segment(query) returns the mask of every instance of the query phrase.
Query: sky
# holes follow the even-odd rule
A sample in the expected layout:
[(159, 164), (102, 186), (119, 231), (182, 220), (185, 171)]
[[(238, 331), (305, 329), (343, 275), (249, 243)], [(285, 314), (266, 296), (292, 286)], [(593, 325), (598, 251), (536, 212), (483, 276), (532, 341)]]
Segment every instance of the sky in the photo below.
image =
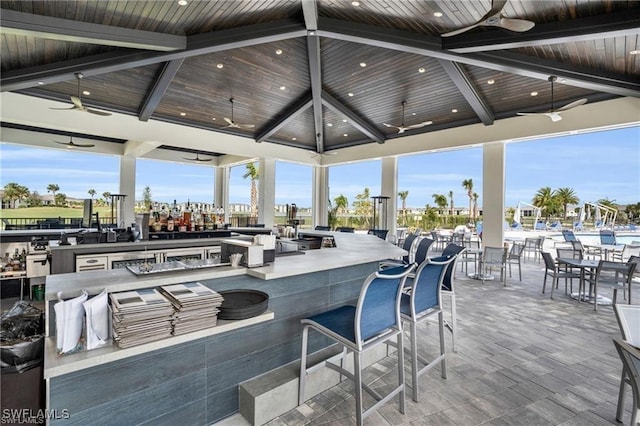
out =
[[(515, 207), (519, 201), (529, 202), (541, 187), (568, 187), (573, 189), (582, 202), (607, 198), (619, 204), (640, 203), (640, 126), (620, 129), (512, 143), (506, 145), (506, 178), (505, 203), (507, 207)], [(13, 181), (45, 195), (48, 184), (57, 184), (68, 197), (89, 198), (88, 189), (95, 189), (99, 198), (103, 192), (119, 193), (119, 158), (115, 156), (47, 149), (0, 143), (0, 188)], [(482, 207), (482, 147), (398, 157), (398, 191), (408, 191), (407, 207), (423, 207), (427, 204), (434, 205), (433, 194), (447, 194), (453, 190), (455, 206), (467, 206), (469, 200), (461, 181), (472, 178), (475, 192), (480, 195), (478, 205)], [(140, 159), (136, 165), (136, 199), (141, 199), (144, 186), (150, 187), (153, 200), (164, 203), (195, 201), (213, 203), (214, 173), (213, 167)], [(368, 186), (371, 195), (380, 195), (380, 160), (332, 166), (329, 170), (330, 199), (344, 194), (350, 203)], [(299, 207), (311, 207), (312, 167), (279, 161), (276, 165), (276, 204), (294, 203)], [(242, 177), (246, 170), (244, 165), (232, 167), (230, 181), (230, 203), (250, 203), (250, 180)]]

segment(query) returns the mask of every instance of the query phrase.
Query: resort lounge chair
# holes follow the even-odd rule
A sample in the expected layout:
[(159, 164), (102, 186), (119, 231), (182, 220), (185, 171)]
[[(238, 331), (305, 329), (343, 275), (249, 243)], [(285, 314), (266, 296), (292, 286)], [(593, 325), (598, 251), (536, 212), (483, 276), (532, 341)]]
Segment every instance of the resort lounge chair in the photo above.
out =
[(583, 223), (579, 221), (578, 222), (574, 222), (573, 227), (573, 229), (579, 231), (583, 230)]
[(557, 221), (556, 221), (548, 227), (548, 230), (557, 231), (559, 231), (563, 229), (561, 222)]
[(523, 229), (522, 225), (518, 222), (514, 221), (511, 225), (511, 230), (521, 230)]
[(538, 221), (535, 225), (535, 230), (547, 230), (547, 226), (546, 222), (540, 221)]

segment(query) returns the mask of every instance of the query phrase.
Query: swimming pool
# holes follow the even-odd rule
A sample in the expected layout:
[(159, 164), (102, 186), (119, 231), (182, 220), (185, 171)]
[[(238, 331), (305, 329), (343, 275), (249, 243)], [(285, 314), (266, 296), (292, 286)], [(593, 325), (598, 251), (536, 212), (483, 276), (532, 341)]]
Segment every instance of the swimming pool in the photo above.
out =
[[(640, 245), (640, 233), (621, 233), (616, 235), (616, 243), (621, 244), (626, 244), (628, 245), (637, 242), (633, 245)], [(577, 232), (575, 234), (576, 238), (584, 244), (600, 244), (600, 237), (598, 233), (585, 233)], [(562, 234), (550, 234), (549, 237), (556, 241), (564, 241)]]

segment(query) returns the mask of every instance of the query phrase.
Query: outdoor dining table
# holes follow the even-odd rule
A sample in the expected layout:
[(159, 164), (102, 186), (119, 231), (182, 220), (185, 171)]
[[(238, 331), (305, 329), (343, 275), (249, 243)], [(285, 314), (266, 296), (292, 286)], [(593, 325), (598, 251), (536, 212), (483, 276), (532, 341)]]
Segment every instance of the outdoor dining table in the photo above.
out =
[[(571, 297), (579, 301), (586, 301), (592, 303), (594, 303), (596, 299), (600, 305), (612, 304), (612, 300), (601, 295), (591, 295), (591, 288), (587, 297), (586, 293), (585, 282), (586, 270), (589, 269), (591, 274), (595, 273), (600, 261), (598, 260), (566, 258), (557, 258), (558, 264), (563, 264), (580, 270), (580, 280), (578, 293), (572, 293)], [(617, 263), (609, 262), (608, 266), (601, 268), (604, 270), (625, 273), (628, 267), (624, 262)]]
[(585, 248), (590, 248), (598, 250), (601, 252), (604, 252), (604, 260), (609, 260), (609, 254), (617, 251), (621, 252), (625, 249), (625, 244), (584, 244)]

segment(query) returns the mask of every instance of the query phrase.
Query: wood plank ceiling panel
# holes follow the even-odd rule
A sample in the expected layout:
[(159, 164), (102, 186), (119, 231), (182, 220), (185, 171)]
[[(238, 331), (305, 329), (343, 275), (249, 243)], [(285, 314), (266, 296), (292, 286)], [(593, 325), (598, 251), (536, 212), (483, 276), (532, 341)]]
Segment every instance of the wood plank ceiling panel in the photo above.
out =
[[(431, 120), (438, 124), (453, 120), (467, 119), (475, 115), (454, 84), (435, 59), (422, 56), (390, 51), (383, 49), (335, 40), (323, 40), (323, 62), (325, 69), (323, 73), (324, 88), (335, 97), (360, 115), (365, 117), (386, 134), (393, 134), (394, 130), (383, 126), (383, 122), (400, 125), (402, 120), (401, 113), (401, 101), (407, 101), (407, 114), (405, 118), (405, 124)], [(451, 115), (452, 108), (459, 110), (455, 116)], [(366, 67), (361, 67), (360, 62), (367, 63)]]
[[(464, 67), (479, 92), (496, 113), (500, 113), (517, 111), (524, 112), (540, 108), (550, 109), (551, 93), (551, 87), (548, 81), (533, 79), (477, 67), (465, 66)], [(556, 108), (583, 97), (591, 95), (595, 92), (563, 84), (558, 80), (554, 85), (554, 103)], [(536, 97), (531, 95), (537, 93)], [(493, 80), (493, 84), (488, 83)]]
[(598, 39), (569, 43), (514, 49), (515, 52), (542, 59), (551, 59), (581, 67), (631, 76), (640, 76), (640, 55), (630, 55), (631, 51), (637, 49), (640, 43), (640, 35), (633, 36)]
[(190, 58), (185, 61), (156, 110), (158, 116), (179, 118), (180, 111), (188, 114), (184, 120), (194, 121), (202, 125), (217, 127), (225, 126), (224, 117), (230, 117), (231, 111), (230, 97), (234, 98), (234, 109), (235, 121), (256, 125), (255, 130), (242, 132), (251, 135), (264, 126), (276, 115), (282, 112), (293, 102), (309, 90), (309, 79), (305, 40), (300, 38), (265, 44)]
[(312, 108), (308, 108), (294, 119), (287, 123), (284, 127), (274, 134), (273, 139), (282, 141), (289, 144), (303, 146), (307, 149), (314, 151), (316, 150), (314, 118)]
[(364, 142), (371, 142), (371, 140), (364, 135), (353, 126), (346, 117), (343, 116), (324, 106), (323, 107), (324, 129), (325, 150), (330, 150), (338, 146), (341, 146), (345, 144), (352, 144)]
[[(91, 95), (82, 95), (83, 103), (87, 106), (100, 106), (104, 107), (113, 106), (114, 109), (128, 111), (132, 113), (137, 113), (144, 99), (147, 89), (151, 84), (160, 68), (160, 64), (143, 67), (83, 78), (81, 82), (81, 89), (89, 91)], [(77, 96), (77, 80), (38, 87), (41, 91), (49, 92), (54, 95)], [(57, 111), (55, 113), (67, 113)]]

